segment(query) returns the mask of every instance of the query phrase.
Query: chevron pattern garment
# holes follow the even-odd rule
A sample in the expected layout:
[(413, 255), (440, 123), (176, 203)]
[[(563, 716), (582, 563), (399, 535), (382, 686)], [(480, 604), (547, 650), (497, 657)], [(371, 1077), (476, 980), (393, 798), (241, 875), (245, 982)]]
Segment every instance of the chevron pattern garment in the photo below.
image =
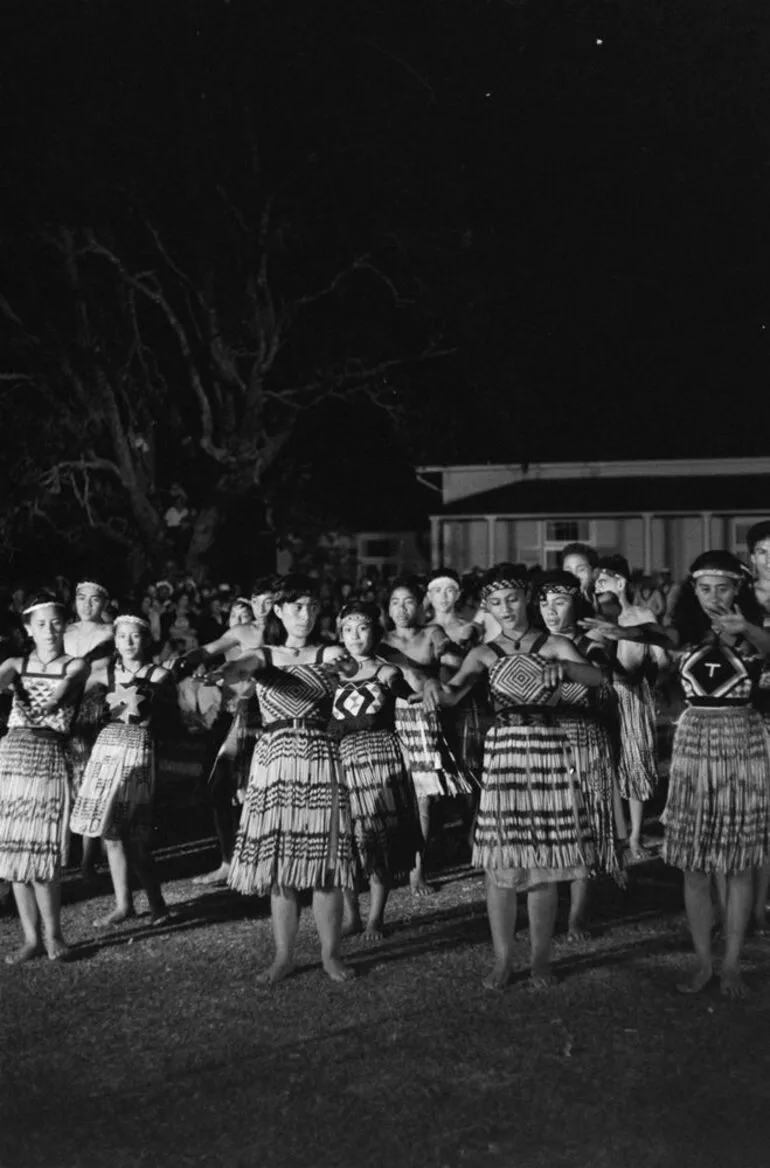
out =
[(396, 703), (395, 720), (396, 731), (406, 756), (415, 793), (418, 798), (465, 795), (473, 792), (473, 785), (466, 776), (462, 763), (455, 757), (441, 728), (439, 716), (436, 712), (427, 710), (421, 705), (398, 699)]
[(62, 680), (62, 670), (55, 674), (29, 672), (26, 659), (22, 667), (19, 686), (14, 693), (7, 734), (0, 742), (0, 879), (24, 883), (31, 881), (50, 881), (58, 875), (65, 860), (69, 803), (68, 771), (65, 755), (65, 739), (72, 717), (71, 706), (47, 715), (41, 711)]
[(687, 706), (676, 726), (669, 777), (669, 794), (661, 820), (665, 829), (662, 856), (666, 862), (684, 870), (738, 872), (770, 861), (770, 736), (765, 718), (748, 703), (752, 683), (761, 668), (757, 657), (712, 645), (704, 655), (702, 645), (680, 656), (679, 668), (686, 700), (709, 700), (706, 694), (710, 691), (716, 703), (728, 697), (739, 705)]
[[(348, 793), (343, 781), (338, 749), (321, 726), (328, 724), (337, 678), (336, 672), (319, 662), (277, 669), (271, 665), (257, 677), (256, 690), (264, 729), (255, 749), (228, 884), (241, 893), (266, 895), (274, 885), (297, 890), (334, 886), (354, 888), (355, 878)], [(293, 718), (295, 725), (280, 725)]]
[(473, 865), (486, 869), (495, 884), (524, 890), (538, 883), (573, 879), (587, 874), (597, 861), (584, 798), (576, 774), (574, 758), (566, 732), (555, 723), (553, 711), (543, 704), (555, 691), (544, 681), (545, 662), (534, 653), (506, 656), (494, 645), (500, 657), (489, 672), (490, 691), (498, 716), (486, 737), (482, 787), (473, 848)]

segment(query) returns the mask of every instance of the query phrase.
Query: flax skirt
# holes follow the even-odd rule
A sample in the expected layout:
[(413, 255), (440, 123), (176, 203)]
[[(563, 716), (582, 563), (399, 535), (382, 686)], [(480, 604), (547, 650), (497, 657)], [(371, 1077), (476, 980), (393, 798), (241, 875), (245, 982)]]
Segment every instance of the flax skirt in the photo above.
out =
[(58, 876), (65, 861), (69, 795), (67, 766), (63, 741), (52, 734), (42, 734), (23, 728), (13, 728), (0, 742), (0, 879), (21, 883), (50, 881)]

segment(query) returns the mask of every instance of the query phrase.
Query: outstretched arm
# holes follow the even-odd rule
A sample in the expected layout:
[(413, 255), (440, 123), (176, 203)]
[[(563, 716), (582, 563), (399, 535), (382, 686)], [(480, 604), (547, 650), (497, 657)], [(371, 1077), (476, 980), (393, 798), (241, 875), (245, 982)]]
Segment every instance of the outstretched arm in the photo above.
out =
[(479, 677), (488, 670), (495, 657), (494, 652), (486, 645), (480, 645), (470, 651), (457, 672), (446, 684), (442, 689), (439, 701), (442, 706), (452, 707), (457, 705), (471, 690)]

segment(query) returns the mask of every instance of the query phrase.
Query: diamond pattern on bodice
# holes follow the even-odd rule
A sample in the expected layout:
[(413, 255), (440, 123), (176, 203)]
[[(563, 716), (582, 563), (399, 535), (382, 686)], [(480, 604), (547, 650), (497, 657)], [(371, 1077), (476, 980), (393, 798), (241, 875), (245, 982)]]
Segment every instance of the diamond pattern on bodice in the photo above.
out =
[(497, 709), (504, 709), (521, 705), (545, 705), (554, 693), (553, 687), (544, 685), (543, 672), (548, 663), (543, 659), (535, 655), (521, 653), (498, 659), (491, 668), (489, 674), (490, 690)]
[(386, 700), (386, 691), (384, 686), (375, 680), (360, 683), (350, 682), (341, 685), (337, 690), (334, 698), (333, 715), (335, 719), (342, 721), (349, 717), (358, 718), (374, 716), (382, 710)]
[(18, 694), (14, 694), (13, 705), (8, 720), (8, 728), (24, 728), (47, 729), (60, 734), (67, 734), (74, 712), (73, 706), (66, 706), (46, 715), (42, 710), (62, 681), (62, 673), (50, 675), (23, 671), (20, 680), (27, 701), (20, 701)]
[(256, 676), (256, 691), (264, 725), (288, 718), (328, 718), (329, 708), (336, 681), (336, 674), (331, 674), (328, 668), (321, 664), (310, 664), (272, 668)]
[(735, 699), (748, 697), (751, 689), (752, 680), (744, 662), (738, 654), (726, 646), (719, 644), (702, 645), (684, 658), (680, 665), (682, 684), (686, 697), (705, 697), (720, 698), (728, 696)]

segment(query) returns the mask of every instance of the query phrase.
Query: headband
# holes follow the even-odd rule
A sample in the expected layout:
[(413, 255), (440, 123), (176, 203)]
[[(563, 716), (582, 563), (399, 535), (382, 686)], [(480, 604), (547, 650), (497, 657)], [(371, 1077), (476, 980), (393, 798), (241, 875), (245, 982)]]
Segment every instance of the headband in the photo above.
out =
[(549, 593), (566, 596), (573, 598), (577, 597), (580, 593), (580, 589), (579, 584), (571, 585), (559, 582), (546, 582), (535, 588), (535, 598), (539, 600)]
[(693, 580), (707, 575), (725, 578), (735, 581), (740, 581), (744, 578), (741, 573), (727, 569), (715, 567), (716, 568), (701, 568), (691, 573)]
[(456, 580), (453, 577), (441, 575), (432, 578), (426, 586), (428, 591), (438, 585), (445, 585), (450, 584), (459, 590), (460, 586)]
[(108, 593), (104, 586), (94, 581), (88, 580), (84, 580), (77, 583), (75, 591), (77, 595), (79, 589), (88, 587), (94, 590), (99, 594), (107, 598)]
[(22, 610), (22, 615), (24, 616), (29, 615), (36, 611), (44, 608), (53, 607), (62, 609), (63, 605), (57, 599), (51, 599), (36, 602), (29, 605)]
[(150, 625), (147, 621), (140, 617), (132, 614), (123, 614), (117, 616), (113, 623), (113, 629), (122, 624), (131, 625), (139, 628), (147, 632), (151, 631)]
[(520, 577), (512, 576), (490, 582), (486, 584), (482, 585), (480, 592), (481, 600), (484, 601), (494, 592), (508, 589), (517, 589), (526, 592), (528, 587), (529, 582), (525, 576)]

